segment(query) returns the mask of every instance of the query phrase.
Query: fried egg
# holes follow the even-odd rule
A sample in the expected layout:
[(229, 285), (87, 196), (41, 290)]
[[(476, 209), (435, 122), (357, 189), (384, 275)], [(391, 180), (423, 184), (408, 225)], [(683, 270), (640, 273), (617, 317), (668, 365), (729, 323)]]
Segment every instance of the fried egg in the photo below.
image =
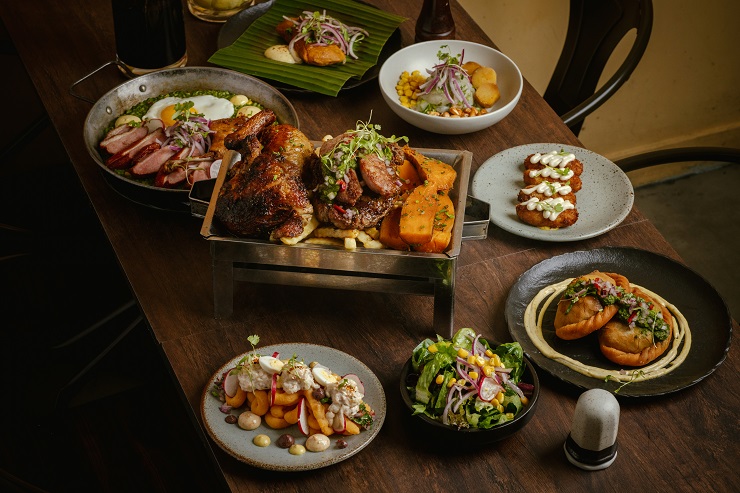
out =
[(198, 114), (199, 113), (209, 120), (214, 120), (233, 117), (234, 111), (234, 106), (229, 100), (209, 95), (202, 95), (185, 98), (173, 97), (166, 97), (154, 103), (149, 109), (144, 116), (145, 119), (159, 119), (163, 121), (166, 126), (174, 125), (175, 105), (190, 101), (193, 103), (193, 107), (190, 109), (191, 113)]

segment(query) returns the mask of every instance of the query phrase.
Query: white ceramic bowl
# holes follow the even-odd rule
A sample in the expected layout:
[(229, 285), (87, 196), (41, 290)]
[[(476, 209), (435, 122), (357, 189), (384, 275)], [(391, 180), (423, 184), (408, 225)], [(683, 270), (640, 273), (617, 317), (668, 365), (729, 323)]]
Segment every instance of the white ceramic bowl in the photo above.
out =
[[(491, 47), (472, 42), (456, 40), (442, 40), (417, 43), (400, 50), (389, 57), (382, 66), (379, 73), (379, 83), (382, 94), (386, 102), (397, 115), (407, 122), (421, 129), (440, 134), (463, 134), (482, 130), (500, 121), (509, 114), (516, 105), (522, 92), (523, 82), (521, 72), (513, 61), (505, 55)], [(423, 74), (439, 62), (437, 55), (443, 45), (448, 45), (453, 56), (464, 52), (464, 61), (474, 61), (483, 66), (493, 67), (497, 74), (497, 82), (501, 95), (500, 99), (489, 109), (487, 114), (473, 117), (455, 118), (428, 115), (402, 106), (399, 100), (395, 87), (402, 72), (418, 70)]]

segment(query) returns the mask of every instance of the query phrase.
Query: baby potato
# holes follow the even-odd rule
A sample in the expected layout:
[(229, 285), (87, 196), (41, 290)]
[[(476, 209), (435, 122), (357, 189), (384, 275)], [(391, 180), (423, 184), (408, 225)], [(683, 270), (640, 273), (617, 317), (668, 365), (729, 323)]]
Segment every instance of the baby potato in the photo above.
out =
[(243, 106), (249, 103), (250, 102), (249, 98), (246, 95), (240, 94), (231, 97), (229, 101), (235, 106)]
[(478, 89), (482, 84), (487, 83), (497, 84), (497, 75), (494, 69), (490, 67), (481, 67), (472, 74), (471, 78), (474, 88)]
[(473, 61), (468, 61), (463, 64), (462, 67), (468, 74), (472, 76), (472, 75), (477, 69), (481, 67), (482, 66), (478, 63)]
[(244, 116), (248, 118), (262, 111), (262, 109), (256, 106), (251, 105), (247, 105), (242, 107), (237, 110), (237, 116)]
[(483, 107), (487, 108), (496, 103), (500, 97), (500, 92), (496, 83), (484, 83), (477, 88), (474, 95), (475, 101)]
[(140, 118), (134, 115), (122, 115), (117, 119), (115, 123), (115, 127), (132, 123), (136, 124), (141, 122)]

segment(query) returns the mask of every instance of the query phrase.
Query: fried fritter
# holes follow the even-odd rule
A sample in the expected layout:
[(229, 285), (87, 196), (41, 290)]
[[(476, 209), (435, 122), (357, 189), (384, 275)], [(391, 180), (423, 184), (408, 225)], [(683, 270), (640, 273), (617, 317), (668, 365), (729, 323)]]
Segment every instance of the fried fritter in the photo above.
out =
[(517, 204), (516, 209), (517, 216), (524, 222), (533, 226), (552, 229), (568, 227), (575, 223), (578, 218), (578, 212), (575, 208), (574, 204), (560, 197), (556, 198), (549, 197), (541, 200), (536, 197), (532, 197), (524, 202)]

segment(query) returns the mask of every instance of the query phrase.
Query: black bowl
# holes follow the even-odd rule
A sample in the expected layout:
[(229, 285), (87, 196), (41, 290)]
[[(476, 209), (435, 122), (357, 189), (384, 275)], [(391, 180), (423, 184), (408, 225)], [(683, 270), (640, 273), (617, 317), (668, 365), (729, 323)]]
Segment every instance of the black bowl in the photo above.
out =
[(459, 429), (453, 426), (446, 425), (423, 414), (413, 415), (413, 404), (406, 385), (409, 375), (413, 373), (411, 358), (407, 361), (403, 367), (400, 378), (400, 390), (401, 396), (411, 418), (410, 425), (414, 427), (416, 431), (422, 432), (422, 436), (432, 437), (435, 441), (442, 440), (448, 443), (454, 443), (458, 442), (470, 445), (481, 445), (496, 442), (509, 437), (525, 426), (533, 417), (538, 400), (540, 388), (539, 380), (533, 364), (524, 355), (525, 370), (522, 377), (522, 381), (533, 385), (534, 389), (528, 404), (516, 418), (490, 429), (466, 428)]

